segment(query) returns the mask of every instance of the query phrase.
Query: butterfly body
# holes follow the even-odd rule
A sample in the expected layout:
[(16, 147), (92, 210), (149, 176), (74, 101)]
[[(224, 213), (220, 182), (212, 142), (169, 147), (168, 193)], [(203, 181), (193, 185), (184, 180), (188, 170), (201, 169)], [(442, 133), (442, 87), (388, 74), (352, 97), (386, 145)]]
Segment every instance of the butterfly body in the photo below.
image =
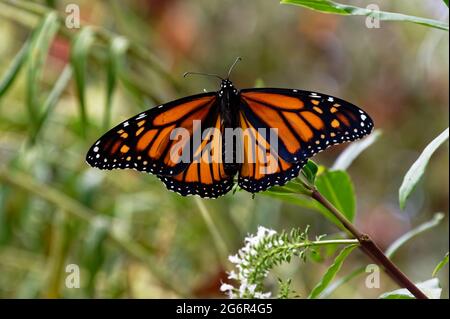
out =
[(217, 96), (219, 102), (220, 108), (219, 112), (222, 116), (222, 123), (225, 128), (237, 128), (239, 125), (239, 120), (238, 116), (239, 110), (238, 108), (239, 104), (239, 92), (234, 86), (231, 81), (226, 80), (221, 83), (220, 91), (219, 89)]
[[(218, 104), (220, 105), (219, 112), (221, 119), (223, 130), (230, 129), (235, 130), (233, 129), (239, 128), (239, 105), (240, 101), (239, 92), (229, 80), (224, 80), (221, 84), (220, 89), (217, 94)], [(223, 136), (222, 155), (222, 159), (224, 162), (224, 169), (227, 174), (231, 176), (235, 176), (239, 168), (239, 164), (236, 161), (236, 149), (237, 145), (233, 142), (233, 148), (226, 148), (227, 143), (232, 141), (227, 141), (226, 136)], [(227, 149), (229, 153), (227, 157)], [(229, 161), (224, 159), (229, 158)]]
[(226, 194), (235, 183), (234, 178), (238, 174), (237, 182), (242, 189), (252, 193), (260, 192), (275, 185), (283, 185), (296, 176), (309, 158), (332, 145), (355, 140), (369, 134), (374, 125), (367, 113), (350, 103), (328, 95), (292, 89), (264, 88), (238, 90), (229, 79), (223, 79), (219, 91), (189, 96), (151, 109), (135, 116), (111, 129), (92, 146), (86, 158), (89, 165), (102, 169), (129, 168), (154, 174), (171, 190), (183, 195), (196, 195), (213, 198)]

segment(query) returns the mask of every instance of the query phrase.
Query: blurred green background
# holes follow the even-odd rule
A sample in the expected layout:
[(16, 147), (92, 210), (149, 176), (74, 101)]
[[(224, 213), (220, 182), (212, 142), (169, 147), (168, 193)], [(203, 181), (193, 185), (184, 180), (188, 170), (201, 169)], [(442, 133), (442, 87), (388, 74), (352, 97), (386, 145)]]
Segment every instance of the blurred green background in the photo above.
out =
[[(84, 160), (88, 148), (109, 127), (159, 103), (206, 90), (217, 90), (215, 79), (198, 77), (181, 78), (184, 71), (200, 71), (224, 74), (237, 55), (243, 58), (231, 77), (237, 88), (252, 87), (258, 82), (270, 87), (290, 87), (331, 94), (359, 105), (371, 115), (377, 128), (382, 129), (383, 136), (359, 157), (349, 170), (357, 195), (357, 227), (370, 234), (383, 249), (414, 226), (432, 218), (434, 212), (443, 211), (447, 218), (438, 227), (407, 244), (394, 258), (394, 262), (415, 281), (429, 280), (434, 267), (448, 250), (448, 143), (434, 154), (425, 176), (403, 212), (398, 209), (398, 189), (405, 173), (426, 145), (449, 125), (449, 51), (448, 32), (412, 24), (381, 21), (380, 28), (368, 29), (364, 18), (326, 15), (298, 7), (279, 4), (277, 0), (197, 0), (69, 1), (49, 0), (45, 1), (0, 1), (0, 79), (6, 77), (14, 66), (14, 58), (50, 9), (55, 8), (62, 19), (55, 37), (34, 41), (35, 47), (13, 84), (0, 97), (0, 297), (31, 298), (77, 297), (120, 298), (223, 297), (218, 288), (231, 267), (225, 258), (239, 249), (246, 234), (255, 232), (258, 225), (280, 230), (311, 225), (310, 235), (334, 234), (338, 230), (319, 214), (260, 195), (239, 192), (214, 200), (200, 200), (171, 193), (153, 176), (131, 171), (101, 171), (89, 167)], [(327, 263), (295, 261), (276, 270), (276, 277), (293, 278), (293, 288), (302, 296), (307, 295), (326, 269)], [(400, 1), (374, 1), (382, 10), (399, 12), (446, 21), (449, 10), (441, 0), (404, 0)], [(396, 285), (383, 274), (380, 289), (366, 289), (363, 274), (333, 292), (335, 298), (373, 298)], [(80, 7), (81, 29), (69, 29), (64, 25), (68, 3)], [(69, 263), (80, 267), (80, 288), (68, 288), (65, 284)], [(341, 275), (371, 261), (362, 254), (356, 251), (344, 265)], [(329, 166), (346, 145), (330, 149), (313, 159), (320, 164)], [(448, 298), (448, 267), (439, 274), (444, 291), (442, 296)], [(81, 116), (77, 80), (84, 90), (85, 117)], [(89, 25), (95, 26), (89, 47), (89, 30), (80, 37), (80, 30)], [(84, 52), (87, 56), (84, 77), (82, 65)], [(370, 2), (348, 1), (365, 7)], [(122, 50), (128, 42), (128, 52)]]

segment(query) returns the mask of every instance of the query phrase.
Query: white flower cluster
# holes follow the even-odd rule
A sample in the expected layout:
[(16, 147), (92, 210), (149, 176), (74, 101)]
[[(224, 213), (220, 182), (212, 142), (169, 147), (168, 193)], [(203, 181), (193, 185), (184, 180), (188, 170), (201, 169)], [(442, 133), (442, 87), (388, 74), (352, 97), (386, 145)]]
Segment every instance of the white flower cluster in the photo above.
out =
[(271, 297), (271, 292), (263, 292), (257, 290), (262, 289), (262, 281), (267, 275), (270, 270), (260, 266), (262, 255), (279, 245), (284, 245), (283, 239), (275, 239), (276, 231), (259, 226), (256, 235), (250, 235), (245, 238), (245, 246), (239, 250), (237, 254), (229, 256), (229, 261), (235, 265), (237, 272), (234, 271), (228, 272), (228, 279), (239, 281), (240, 286), (236, 287), (227, 283), (223, 283), (220, 288), (221, 291), (226, 293), (230, 298), (252, 298), (263, 299)]

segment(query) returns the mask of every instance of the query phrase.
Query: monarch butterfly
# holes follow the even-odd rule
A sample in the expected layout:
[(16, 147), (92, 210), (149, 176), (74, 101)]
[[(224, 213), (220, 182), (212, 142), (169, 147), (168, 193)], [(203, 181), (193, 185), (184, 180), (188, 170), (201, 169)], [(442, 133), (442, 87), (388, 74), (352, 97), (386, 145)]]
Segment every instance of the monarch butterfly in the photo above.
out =
[[(242, 189), (252, 193), (263, 191), (275, 185), (283, 185), (296, 176), (309, 158), (332, 145), (356, 140), (370, 133), (374, 125), (368, 114), (354, 105), (333, 96), (303, 90), (274, 88), (254, 88), (238, 90), (229, 79), (231, 71), (240, 58), (238, 58), (230, 68), (226, 79), (214, 74), (202, 74), (217, 77), (222, 81), (219, 91), (199, 94), (182, 98), (150, 109), (131, 118), (114, 127), (93, 144), (85, 158), (91, 166), (107, 170), (130, 168), (154, 174), (171, 190), (183, 195), (197, 195), (208, 198), (216, 198), (229, 192), (235, 183), (234, 176), (238, 175), (237, 182)], [(180, 129), (186, 134), (173, 134)], [(244, 134), (234, 134), (240, 129)], [(201, 136), (200, 141), (195, 141), (196, 137)], [(201, 74), (192, 72), (184, 74)]]

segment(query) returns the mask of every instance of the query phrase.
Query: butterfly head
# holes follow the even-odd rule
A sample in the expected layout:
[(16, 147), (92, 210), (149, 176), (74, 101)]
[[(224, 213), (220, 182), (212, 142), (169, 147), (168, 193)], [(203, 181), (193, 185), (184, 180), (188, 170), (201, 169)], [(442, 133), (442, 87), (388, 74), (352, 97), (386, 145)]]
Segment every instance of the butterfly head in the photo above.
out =
[(220, 90), (218, 91), (218, 95), (221, 97), (226, 95), (230, 96), (231, 95), (237, 95), (238, 93), (238, 91), (233, 84), (229, 79), (223, 79), (221, 83)]

